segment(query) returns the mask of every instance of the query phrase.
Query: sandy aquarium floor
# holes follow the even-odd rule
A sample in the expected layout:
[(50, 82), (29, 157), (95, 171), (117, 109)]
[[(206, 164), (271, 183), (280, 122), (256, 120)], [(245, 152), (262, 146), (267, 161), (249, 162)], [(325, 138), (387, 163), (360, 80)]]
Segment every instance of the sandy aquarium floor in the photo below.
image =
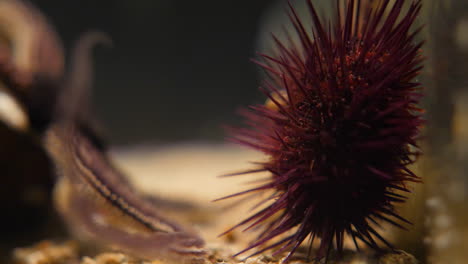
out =
[[(262, 178), (261, 174), (221, 178), (217, 176), (251, 168), (249, 161), (259, 161), (263, 159), (261, 154), (231, 145), (215, 144), (186, 144), (182, 145), (155, 148), (151, 147), (137, 147), (112, 150), (111, 155), (116, 165), (126, 173), (137, 188), (144, 193), (163, 197), (193, 205), (193, 209), (180, 211), (168, 212), (171, 217), (191, 226), (205, 239), (208, 253), (205, 263), (237, 263), (256, 264), (279, 263), (285, 254), (273, 257), (269, 252), (244, 260), (241, 256), (233, 259), (232, 255), (247, 246), (250, 239), (254, 237), (255, 232), (243, 232), (239, 229), (219, 238), (219, 234), (240, 221), (250, 213), (253, 206), (260, 197), (254, 197), (250, 199), (235, 199), (213, 202), (214, 199), (243, 190), (253, 185), (253, 181)], [(83, 249), (87, 247), (71, 239), (64, 243), (46, 239), (30, 247), (16, 249), (13, 253), (16, 264), (66, 264), (71, 263), (94, 264), (142, 263), (163, 263), (159, 261), (143, 260), (117, 252), (90, 252)], [(369, 252), (354, 253), (350, 240), (343, 257), (338, 261), (332, 252), (328, 263), (374, 264), (409, 264), (418, 263), (415, 257), (403, 251), (377, 254)], [(305, 244), (292, 258), (291, 263), (313, 263), (308, 256), (308, 248)], [(395, 235), (397, 233), (387, 232), (386, 237)]]

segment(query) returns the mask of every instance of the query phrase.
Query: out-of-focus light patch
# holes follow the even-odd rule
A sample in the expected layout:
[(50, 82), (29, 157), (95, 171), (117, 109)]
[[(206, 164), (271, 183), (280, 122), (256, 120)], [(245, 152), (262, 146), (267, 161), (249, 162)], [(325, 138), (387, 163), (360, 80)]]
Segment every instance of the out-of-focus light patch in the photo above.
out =
[(447, 230), (447, 231), (437, 235), (436, 239), (434, 239), (432, 244), (436, 249), (440, 250), (449, 248), (453, 243), (454, 239), (455, 239), (454, 234), (451, 230)]
[(366, 264), (368, 263), (364, 260), (354, 260), (349, 264)]
[(102, 226), (108, 226), (108, 223), (106, 219), (100, 214), (93, 214), (92, 217), (93, 221), (98, 224)]
[(436, 216), (435, 217), (434, 222), (437, 227), (440, 228), (449, 228), (452, 224), (452, 220), (450, 216), (446, 214), (440, 214)]
[(8, 126), (13, 129), (23, 132), (27, 130), (29, 126), (29, 122), (27, 116), (22, 107), (12, 96), (4, 91), (5, 90), (0, 89), (0, 120)]
[(433, 239), (429, 236), (425, 236), (423, 240), (423, 243), (426, 245), (431, 245), (433, 241)]
[(265, 106), (270, 109), (273, 110), (277, 111), (279, 108), (277, 104), (272, 100), (274, 100), (278, 103), (282, 105), (283, 105), (286, 103), (288, 103), (284, 101), (289, 99), (286, 91), (284, 90), (282, 90), (278, 92), (280, 93), (272, 93), (271, 95), (273, 99), (268, 98), (265, 103)]
[(112, 150), (112, 155), (119, 167), (128, 173), (129, 179), (140, 189), (145, 192), (161, 195), (164, 197), (189, 198), (193, 201), (197, 201), (205, 203), (232, 193), (239, 192), (252, 177), (256, 179), (263, 177), (261, 173), (257, 173), (253, 176), (239, 176), (224, 178), (217, 177), (226, 174), (251, 169), (250, 161), (261, 159), (262, 155), (254, 151), (233, 145), (217, 144), (190, 143), (164, 147), (146, 146)]
[(426, 201), (426, 205), (429, 209), (436, 210), (441, 210), (445, 207), (440, 197), (434, 196), (432, 197), (427, 199)]
[(467, 51), (468, 51), (468, 17), (465, 17), (459, 21), (456, 27), (455, 34), (455, 39), (456, 43), (462, 50)]
[(464, 181), (463, 183), (463, 179), (458, 179), (460, 180), (450, 182), (448, 186), (448, 188), (447, 192), (451, 200), (457, 202), (464, 202), (467, 195), (466, 193), (466, 189), (465, 189), (467, 185)]
[[(458, 142), (455, 147), (457, 152), (457, 156), (463, 159), (468, 157), (468, 97), (468, 93), (460, 93), (455, 96), (454, 101), (455, 111), (454, 111), (452, 132), (453, 131), (454, 142)], [(462, 90), (468, 90), (466, 87)]]

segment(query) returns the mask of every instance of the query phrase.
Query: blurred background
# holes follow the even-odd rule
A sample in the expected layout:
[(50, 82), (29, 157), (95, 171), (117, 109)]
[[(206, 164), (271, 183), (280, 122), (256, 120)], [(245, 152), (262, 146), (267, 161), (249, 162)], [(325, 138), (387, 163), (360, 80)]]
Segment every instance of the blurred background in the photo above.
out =
[(136, 144), (149, 141), (169, 143), (190, 140), (223, 140), (222, 125), (236, 123), (237, 118), (235, 111), (239, 106), (264, 100), (257, 88), (256, 67), (249, 60), (254, 55), (260, 19), (273, 0), (242, 1), (220, 1), (210, 0), (202, 1), (168, 0), (159, 1), (147, 0), (132, 1), (124, 0), (100, 1), (87, 0), (82, 1), (37, 0), (33, 2), (47, 15), (61, 37), (68, 51), (80, 34), (88, 30), (99, 30), (108, 34), (114, 42), (114, 48), (97, 48), (95, 52), (95, 70), (94, 103), (98, 116), (105, 126), (109, 140), (116, 144)]

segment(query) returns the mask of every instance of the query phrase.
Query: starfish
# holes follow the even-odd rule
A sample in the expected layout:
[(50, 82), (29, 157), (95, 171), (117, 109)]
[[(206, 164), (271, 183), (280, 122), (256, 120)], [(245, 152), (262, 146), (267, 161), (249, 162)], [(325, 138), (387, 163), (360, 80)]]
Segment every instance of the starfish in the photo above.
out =
[(65, 71), (64, 52), (59, 38), (50, 24), (40, 11), (26, 1), (14, 0), (1, 0), (0, 5), (0, 31), (11, 45), (0, 44), (0, 80), (12, 96), (23, 105), (30, 124), (30, 129), (41, 138), (43, 145), (56, 169), (56, 182), (54, 194), (56, 208), (71, 229), (72, 233), (80, 239), (90, 241), (99, 245), (116, 249), (141, 257), (151, 259), (160, 259), (176, 263), (194, 263), (203, 262), (206, 253), (203, 248), (204, 242), (193, 230), (164, 215), (158, 208), (168, 206), (164, 200), (148, 199), (140, 194), (126, 179), (124, 175), (114, 166), (107, 154), (107, 147), (97, 127), (89, 105), (90, 89), (92, 85), (92, 65), (90, 53), (95, 45), (101, 43), (109, 43), (109, 39), (103, 34), (98, 32), (89, 32), (80, 38), (72, 53), (69, 71)]

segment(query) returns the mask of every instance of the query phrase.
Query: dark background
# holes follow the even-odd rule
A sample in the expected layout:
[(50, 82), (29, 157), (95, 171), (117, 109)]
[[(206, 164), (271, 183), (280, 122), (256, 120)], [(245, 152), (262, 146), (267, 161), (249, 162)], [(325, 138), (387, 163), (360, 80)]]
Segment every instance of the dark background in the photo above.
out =
[(95, 49), (95, 80), (93, 101), (97, 116), (102, 122), (109, 140), (115, 144), (136, 144), (146, 142), (160, 142), (171, 143), (190, 140), (222, 141), (224, 137), (223, 125), (236, 124), (241, 121), (236, 111), (239, 107), (264, 100), (257, 88), (258, 84), (256, 66), (248, 60), (254, 56), (260, 18), (272, 0), (238, 1), (205, 0), (201, 1), (179, 0), (142, 0), (86, 1), (38, 0), (32, 2), (46, 14), (62, 38), (65, 48), (69, 51), (76, 39), (87, 30), (98, 30), (109, 34), (114, 43), (113, 49), (99, 48)]

